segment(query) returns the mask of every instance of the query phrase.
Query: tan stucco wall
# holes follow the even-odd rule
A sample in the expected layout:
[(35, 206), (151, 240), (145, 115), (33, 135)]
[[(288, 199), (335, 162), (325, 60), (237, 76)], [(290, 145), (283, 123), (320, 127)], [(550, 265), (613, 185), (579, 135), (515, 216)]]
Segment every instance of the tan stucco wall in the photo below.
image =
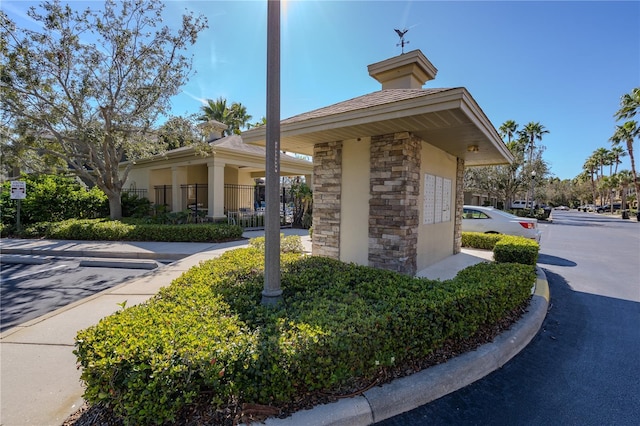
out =
[[(455, 157), (425, 142), (422, 142), (420, 188), (420, 193), (418, 203), (420, 210), (420, 215), (418, 229), (417, 272), (453, 254), (452, 250), (454, 238), (455, 194), (456, 171), (457, 163)], [(426, 173), (451, 179), (452, 184), (450, 204), (451, 208), (451, 220), (446, 222), (424, 225), (424, 177)]]
[(240, 170), (239, 172), (238, 170), (237, 184), (240, 185), (248, 185), (255, 186), (255, 179), (251, 176), (251, 172), (244, 172)]
[(238, 184), (238, 169), (234, 167), (225, 167), (224, 172), (224, 180), (225, 184)]
[(340, 260), (347, 262), (352, 262), (363, 265), (368, 265), (369, 241), (369, 210), (370, 188), (370, 138), (361, 138), (361, 140), (352, 139), (343, 142), (342, 181), (342, 192), (340, 236)]
[(192, 165), (187, 168), (187, 182), (185, 183), (192, 184), (207, 184), (208, 180), (208, 169), (206, 164), (201, 165)]
[(124, 188), (127, 189), (133, 186), (138, 189), (149, 189), (148, 172), (145, 170), (138, 170), (132, 169), (129, 173), (126, 181), (124, 184)]
[(148, 185), (147, 187), (149, 200), (153, 203), (160, 202), (159, 200), (156, 200), (156, 196), (154, 187), (162, 185), (172, 186), (172, 173), (171, 168), (163, 168), (161, 169), (142, 169), (142, 171), (147, 171), (148, 175)]

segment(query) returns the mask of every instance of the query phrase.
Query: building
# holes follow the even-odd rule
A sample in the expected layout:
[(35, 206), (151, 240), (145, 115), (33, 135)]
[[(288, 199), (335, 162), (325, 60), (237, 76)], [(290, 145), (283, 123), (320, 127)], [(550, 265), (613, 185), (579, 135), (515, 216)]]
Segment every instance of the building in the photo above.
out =
[[(124, 189), (140, 191), (155, 205), (164, 205), (170, 211), (176, 212), (188, 210), (199, 211), (202, 215), (214, 219), (226, 219), (229, 213), (244, 212), (251, 212), (261, 207), (260, 202), (264, 194), (258, 190), (256, 180), (265, 178), (265, 148), (257, 146), (245, 144), (239, 135), (221, 137), (221, 133), (226, 127), (223, 123), (208, 122), (212, 129), (209, 144), (213, 151), (205, 156), (201, 155), (194, 146), (181, 147), (147, 159), (137, 160), (130, 170)], [(312, 162), (281, 153), (281, 176), (304, 176), (307, 182), (311, 181), (313, 167)], [(129, 163), (121, 163), (121, 169)]]
[[(461, 250), (461, 213), (463, 202), (463, 173), (466, 166), (480, 166), (509, 163), (513, 158), (493, 126), (466, 88), (433, 89), (421, 88), (426, 82), (435, 78), (437, 70), (420, 50), (416, 50), (368, 66), (369, 75), (382, 84), (381, 90), (286, 119), (281, 122), (281, 149), (313, 156), (313, 254), (400, 272), (410, 275)], [(249, 144), (265, 145), (265, 128), (255, 128), (243, 133), (243, 140)]]

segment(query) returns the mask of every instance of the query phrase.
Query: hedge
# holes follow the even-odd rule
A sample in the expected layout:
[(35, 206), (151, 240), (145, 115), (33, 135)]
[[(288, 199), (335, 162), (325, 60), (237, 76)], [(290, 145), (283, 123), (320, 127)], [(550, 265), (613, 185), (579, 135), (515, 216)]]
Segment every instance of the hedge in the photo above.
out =
[(241, 239), (243, 229), (236, 225), (220, 224), (195, 224), (173, 225), (149, 224), (127, 224), (116, 220), (100, 219), (88, 219), (82, 220), (72, 219), (60, 222), (41, 222), (26, 228), (22, 236), (37, 238), (36, 237), (55, 239), (79, 240), (126, 241), (156, 241), (179, 242), (220, 242)]
[(495, 261), (501, 263), (519, 263), (531, 265), (536, 265), (539, 251), (539, 244), (533, 240), (523, 237), (500, 234), (490, 234), (475, 232), (462, 232), (462, 246), (465, 247), (488, 250), (493, 250)]
[(146, 303), (119, 311), (77, 334), (74, 352), (82, 369), (81, 379), (86, 383), (85, 397), (90, 403), (108, 406), (127, 424), (158, 424), (175, 421), (179, 411), (204, 398), (218, 408), (230, 401), (241, 403), (282, 404), (313, 392), (334, 392), (357, 378), (374, 381), (383, 368), (418, 361), (452, 341), (468, 338), (485, 326), (493, 325), (528, 302), (536, 271), (530, 265), (482, 263), (462, 271), (455, 279), (443, 282), (416, 278), (321, 257), (283, 253), (281, 282), (284, 303), (275, 309), (260, 305), (264, 265), (263, 252), (254, 248), (235, 249), (192, 268)]

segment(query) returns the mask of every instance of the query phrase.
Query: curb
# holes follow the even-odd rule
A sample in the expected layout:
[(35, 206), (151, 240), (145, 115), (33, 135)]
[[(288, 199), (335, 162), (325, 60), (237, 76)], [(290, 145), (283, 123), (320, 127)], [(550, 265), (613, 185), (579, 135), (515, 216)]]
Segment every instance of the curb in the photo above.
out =
[(456, 391), (486, 376), (504, 365), (527, 346), (539, 331), (546, 316), (550, 298), (549, 288), (545, 273), (540, 267), (536, 267), (537, 278), (534, 292), (527, 311), (518, 322), (491, 342), (446, 362), (378, 387), (373, 388), (356, 397), (318, 406), (310, 410), (300, 411), (285, 419), (269, 418), (263, 422), (268, 426), (290, 426), (303, 424), (307, 426), (328, 426), (333, 425), (366, 426), (387, 419), (416, 408)]
[[(8, 254), (15, 255), (45, 256), (68, 257), (87, 257), (110, 258), (122, 258), (123, 253), (113, 252), (114, 251), (77, 250), (37, 249), (3, 248), (1, 252), (3, 257)], [(180, 260), (193, 254), (160, 253), (152, 252), (126, 252), (127, 258), (132, 259), (163, 260), (172, 260), (170, 261)]]
[(155, 260), (147, 259), (143, 259), (137, 260), (124, 258), (122, 259), (110, 258), (113, 260), (104, 260), (88, 259), (80, 261), (78, 266), (85, 267), (99, 267), (114, 268), (137, 269), (145, 269), (149, 270), (158, 268), (158, 264)]

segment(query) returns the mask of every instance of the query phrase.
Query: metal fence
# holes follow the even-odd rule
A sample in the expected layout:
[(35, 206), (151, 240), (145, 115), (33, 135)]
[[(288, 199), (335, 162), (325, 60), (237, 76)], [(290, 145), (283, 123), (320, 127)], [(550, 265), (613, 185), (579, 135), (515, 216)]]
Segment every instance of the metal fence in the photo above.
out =
[[(228, 223), (239, 225), (246, 229), (259, 229), (264, 228), (265, 194), (265, 185), (247, 185), (225, 184), (224, 207), (224, 211), (227, 216)], [(292, 220), (292, 198), (290, 188), (282, 186), (281, 190), (279, 210), (280, 210), (280, 222), (281, 226), (291, 226)]]
[(171, 210), (172, 206), (172, 185), (158, 185), (154, 186), (155, 198), (155, 205), (160, 206), (164, 206), (167, 211)]
[(130, 195), (134, 195), (138, 197), (139, 198), (147, 198), (147, 190), (145, 189), (128, 188), (130, 189), (124, 189), (123, 188), (122, 193), (126, 193)]
[(196, 184), (184, 184), (180, 186), (182, 193), (182, 210), (189, 210), (193, 211), (197, 215), (199, 211), (206, 215), (208, 211), (208, 185), (195, 183)]

